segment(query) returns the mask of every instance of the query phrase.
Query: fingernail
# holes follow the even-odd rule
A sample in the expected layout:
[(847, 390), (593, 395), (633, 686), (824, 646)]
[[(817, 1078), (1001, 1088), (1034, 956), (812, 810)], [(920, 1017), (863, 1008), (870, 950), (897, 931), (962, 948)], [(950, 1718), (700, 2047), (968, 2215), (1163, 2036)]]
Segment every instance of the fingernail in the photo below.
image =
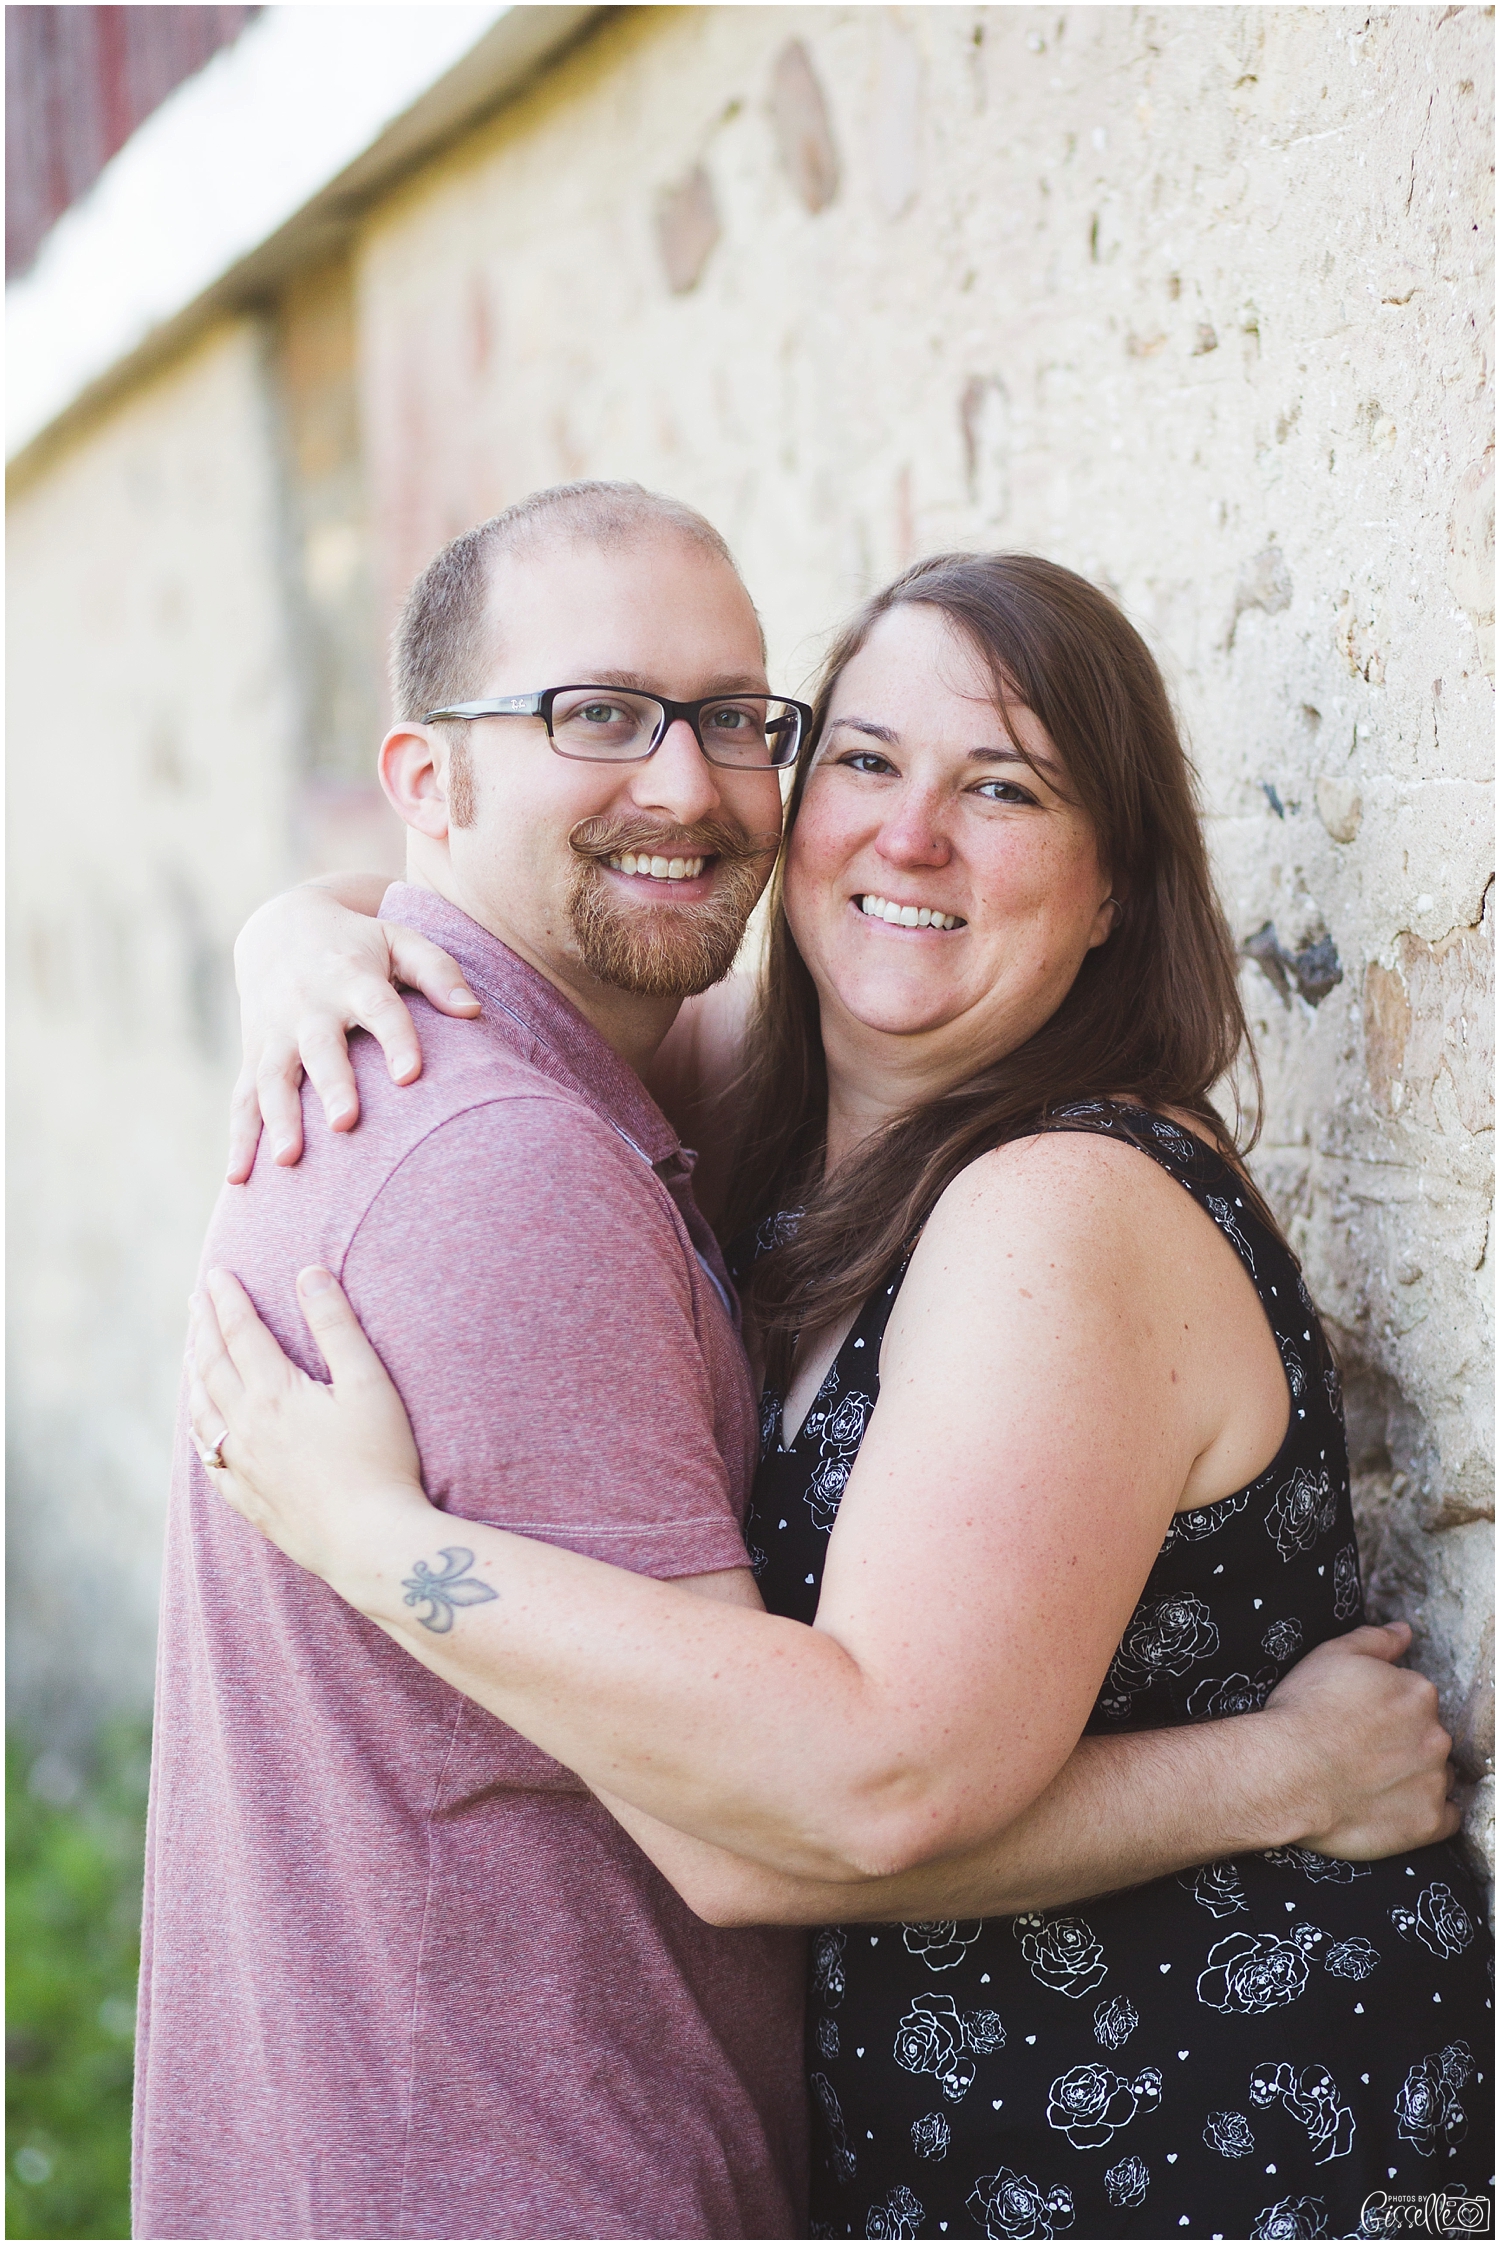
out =
[(316, 1295), (328, 1290), (333, 1284), (333, 1279), (328, 1271), (320, 1267), (312, 1267), (299, 1274), (299, 1286), (304, 1295)]
[(275, 1140), (274, 1145), (274, 1152), (278, 1160), (284, 1155), (292, 1150), (293, 1142), (290, 1138), (286, 1137)]
[(335, 1127), (349, 1117), (352, 1112), (351, 1108), (345, 1101), (330, 1106), (327, 1112), (330, 1125)]
[(464, 986), (460, 985), (451, 990), (449, 994), (449, 1002), (461, 1004), (477, 1004), (478, 1002), (473, 993)]
[(415, 1055), (392, 1056), (389, 1064), (391, 1073), (394, 1079), (399, 1081), (402, 1077), (410, 1073), (415, 1064)]

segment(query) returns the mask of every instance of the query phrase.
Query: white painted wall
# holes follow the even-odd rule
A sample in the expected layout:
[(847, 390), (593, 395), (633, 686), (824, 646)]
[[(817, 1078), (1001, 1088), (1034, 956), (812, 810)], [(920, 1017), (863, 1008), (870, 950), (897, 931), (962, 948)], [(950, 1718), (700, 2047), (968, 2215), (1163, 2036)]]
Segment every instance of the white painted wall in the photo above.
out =
[(70, 1724), (111, 1706), (150, 1704), (157, 1568), (187, 1300), (225, 1154), (227, 1093), (238, 1045), (228, 947), (248, 908), (290, 876), (288, 671), (275, 561), (276, 526), (259, 330), (245, 322), (216, 333), (12, 500), (9, 553), (9, 1217), (8, 1485), (15, 1713), (43, 1703)]

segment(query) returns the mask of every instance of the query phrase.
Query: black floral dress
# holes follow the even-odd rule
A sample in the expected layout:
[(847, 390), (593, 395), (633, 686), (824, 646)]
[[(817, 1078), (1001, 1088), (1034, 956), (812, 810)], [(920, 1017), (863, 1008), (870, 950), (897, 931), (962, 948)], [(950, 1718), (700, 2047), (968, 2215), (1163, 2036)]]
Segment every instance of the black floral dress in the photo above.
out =
[[(1333, 1860), (1294, 1846), (1246, 1856), (1064, 1909), (986, 1921), (828, 1927), (813, 1939), (807, 2059), (815, 2129), (812, 2236), (890, 2238), (1293, 2238), (1383, 2233), (1377, 2194), (1487, 2198), (1492, 2179), (1490, 1946), (1476, 1889), (1456, 1848), (1445, 1844), (1374, 1864)], [(1172, 1122), (1128, 1106), (1096, 1101), (1060, 1113), (1056, 1124), (1129, 1139), (1183, 1185), (1231, 1242), (1255, 1284), (1283, 1356), (1292, 1401), (1288, 1433), (1272, 1465), (1238, 1494), (1174, 1518), (1087, 1726), (1096, 1733), (1169, 1726), (1255, 1709), (1306, 1650), (1359, 1624), (1362, 1604), (1337, 1374), (1292, 1258), (1244, 1201), (1232, 1169)], [(906, 1258), (867, 1299), (790, 1449), (780, 1442), (781, 1397), (764, 1397), (761, 1461), (746, 1533), (769, 1610), (812, 1621), (830, 1529), (879, 1391), (879, 1349)], [(776, 1217), (730, 1261), (740, 1275), (790, 1219)], [(1477, 2208), (1453, 2225), (1491, 2234)]]

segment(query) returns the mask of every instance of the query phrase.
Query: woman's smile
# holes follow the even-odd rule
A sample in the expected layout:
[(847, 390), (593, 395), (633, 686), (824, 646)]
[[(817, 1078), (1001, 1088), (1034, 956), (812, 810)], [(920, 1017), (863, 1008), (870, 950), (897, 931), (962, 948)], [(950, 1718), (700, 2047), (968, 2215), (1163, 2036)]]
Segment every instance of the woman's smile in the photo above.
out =
[(789, 842), (785, 887), (787, 919), (820, 994), (825, 1033), (833, 1040), (899, 1037), (903, 1069), (915, 1063), (942, 1076), (964, 1074), (1024, 1040), (1059, 1003), (1088, 950), (1110, 931), (1109, 886), (1089, 820), (1073, 797), (1057, 750), (1032, 712), (1017, 702), (999, 707), (995, 680), (975, 650), (940, 611), (913, 603), (882, 616), (839, 678)]
[(904, 903), (868, 892), (855, 896), (851, 901), (861, 914), (886, 926), (903, 930), (928, 930), (932, 932), (951, 932), (968, 925), (961, 917), (926, 903), (920, 904)]

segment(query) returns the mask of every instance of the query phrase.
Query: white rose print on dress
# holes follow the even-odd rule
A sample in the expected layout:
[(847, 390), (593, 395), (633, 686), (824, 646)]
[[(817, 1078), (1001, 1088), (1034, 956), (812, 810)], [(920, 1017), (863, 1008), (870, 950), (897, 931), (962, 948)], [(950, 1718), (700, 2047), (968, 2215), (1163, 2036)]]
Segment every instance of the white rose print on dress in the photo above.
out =
[(1109, 1103), (1099, 1100), (1083, 1100), (1068, 1104), (1055, 1109), (1057, 1119), (1102, 1120), (1110, 1130), (1116, 1127), (1117, 1118)]
[(1439, 2150), (1456, 2146), (1467, 2134), (1469, 2120), (1459, 2093), (1475, 2075), (1473, 2056), (1466, 2042), (1458, 2041), (1418, 2061), (1409, 2071), (1394, 2106), (1399, 2135), (1409, 2141), (1423, 2157), (1434, 2157)]
[(1102, 1947), (1088, 1922), (1070, 1915), (1048, 1919), (1037, 1913), (1026, 1913), (1013, 1919), (1013, 1933), (1021, 1942), (1022, 1954), (1033, 1977), (1054, 1992), (1079, 1999), (1098, 1985), (1107, 1974)]
[(1303, 1630), (1300, 1622), (1295, 1617), (1275, 1621), (1266, 1631), (1261, 1641), (1261, 1649), (1278, 1662), (1286, 1663), (1296, 1658), (1303, 1644)]
[(809, 2076), (809, 2084), (817, 2098), (830, 2137), (833, 2168), (841, 2183), (851, 2181), (856, 2171), (856, 2155), (850, 2144), (840, 2103), (832, 2084), (824, 2074), (817, 2072)]
[(874, 1407), (872, 1399), (854, 1390), (845, 1394), (831, 1410), (823, 1400), (838, 1393), (838, 1365), (836, 1359), (798, 1435), (799, 1444), (818, 1438), (821, 1455), (807, 1492), (807, 1501), (816, 1526), (831, 1530), (867, 1423)]
[(972, 2084), (977, 2070), (970, 2052), (985, 2056), (1003, 2045), (1006, 2036), (998, 2014), (984, 2010), (960, 2017), (952, 1997), (944, 1993), (918, 1995), (900, 2022), (893, 2051), (897, 2064), (912, 2074), (934, 2073), (944, 2096), (951, 2102), (959, 2102)]
[(933, 2112), (913, 2122), (911, 2130), (913, 2149), (918, 2157), (934, 2162), (944, 2159), (951, 2147), (951, 2127), (946, 2117), (940, 2112)]
[(762, 1392), (759, 1411), (760, 1455), (763, 1462), (777, 1444), (782, 1414), (782, 1398), (769, 1388)]
[(1361, 1600), (1357, 1546), (1352, 1541), (1340, 1549), (1333, 1561), (1333, 1610), (1336, 1618), (1348, 1619), (1358, 1611)]
[(1293, 1342), (1278, 1333), (1276, 1337), (1291, 1392), (1294, 1399), (1300, 1402), (1305, 1391), (1307, 1382), (1305, 1368)]
[(1333, 1530), (1337, 1514), (1337, 1499), (1326, 1470), (1316, 1475), (1300, 1466), (1272, 1500), (1265, 1515), (1266, 1532), (1273, 1538), (1280, 1558), (1287, 1563), (1300, 1554), (1310, 1551), (1319, 1539)]
[(1168, 1529), (1162, 1549), (1169, 1550), (1179, 1543), (1197, 1543), (1218, 1532), (1232, 1518), (1244, 1510), (1248, 1502), (1248, 1491), (1242, 1490), (1210, 1505), (1177, 1513)]
[(1262, 1668), (1253, 1677), (1241, 1672), (1219, 1679), (1211, 1678), (1200, 1680), (1188, 1695), (1186, 1705), (1188, 1714), (1201, 1717), (1223, 1717), (1260, 1710), (1278, 1681), (1278, 1671), (1273, 1668)]
[(844, 1955), (848, 1936), (840, 1928), (826, 1928), (816, 1937), (812, 1958), (812, 1984), (814, 1992), (826, 2005), (835, 2006), (841, 2001), (845, 1992)]
[(1252, 2240), (1293, 2239), (1312, 2239), (1327, 2236), (1327, 2207), (1321, 2199), (1309, 2195), (1295, 2198), (1289, 2197), (1261, 2210), (1250, 2233)]
[(840, 2051), (840, 2040), (838, 2022), (826, 2013), (818, 2019), (816, 2038), (819, 2051), (824, 2058), (831, 2060), (837, 2057)]
[(799, 1229), (803, 1210), (777, 1212), (764, 1219), (758, 1227), (754, 1236), (755, 1257), (766, 1254), (795, 1238)]
[(1350, 2154), (1355, 2132), (1355, 2120), (1352, 2108), (1342, 2103), (1335, 2082), (1324, 2066), (1312, 2065), (1298, 2074), (1289, 2064), (1257, 2066), (1251, 2076), (1249, 2091), (1251, 2102), (1261, 2110), (1278, 2103), (1307, 2130), (1317, 2165)]
[(1209, 2113), (1202, 2138), (1210, 2148), (1225, 2158), (1236, 2159), (1248, 2156), (1255, 2150), (1255, 2139), (1248, 2116), (1236, 2111)]
[(1142, 1118), (1145, 1127), (1151, 1137), (1181, 1163), (1190, 1163), (1204, 1150), (1185, 1132), (1174, 1124), (1158, 1116), (1150, 1115)]
[(1296, 1870), (1314, 1882), (1343, 1885), (1372, 1875), (1369, 1865), (1322, 1855), (1298, 1845), (1264, 1851), (1264, 1860), (1278, 1868)]
[(1144, 2203), (1149, 2183), (1149, 2170), (1145, 2162), (1138, 2157), (1131, 2157), (1120, 2162), (1106, 2171), (1104, 2181), (1106, 2193), (1112, 2205), (1123, 2208), (1134, 2208)]
[(1073, 2226), (1074, 2206), (1071, 2191), (1059, 2184), (1045, 2191), (1031, 2179), (1002, 2166), (995, 2173), (978, 2178), (966, 2204), (987, 2239), (1048, 2239)]
[(930, 1970), (947, 1970), (963, 1961), (969, 1946), (978, 1938), (983, 1926), (983, 1920), (971, 1921), (917, 1921), (903, 1926), (903, 1940), (908, 1952), (922, 1957)]
[(1205, 1602), (1190, 1595), (1141, 1602), (1135, 1611), (1109, 1669), (1100, 1703), (1111, 1715), (1128, 1713), (1133, 1693), (1151, 1686), (1160, 1675), (1180, 1676), (1198, 1662), (1211, 1657), (1219, 1648), (1219, 1633)]
[(1081, 2064), (1055, 2079), (1050, 2086), (1047, 2116), (1049, 2125), (1063, 2133), (1075, 2150), (1095, 2150), (1107, 2145), (1116, 2133), (1141, 2114), (1153, 2112), (1161, 2099), (1162, 2077), (1156, 2068), (1145, 2068), (1131, 2081), (1098, 2062)]
[(1192, 1893), (1195, 1901), (1216, 1918), (1247, 1912), (1249, 1908), (1237, 1866), (1232, 1860), (1225, 1860), (1179, 1874), (1178, 1883)]
[(1435, 1882), (1424, 1890), (1418, 1898), (1415, 1911), (1398, 1906), (1389, 1912), (1390, 1920), (1405, 1939), (1418, 1941), (1436, 1957), (1449, 1958), (1459, 1955), (1475, 1938), (1473, 1920), (1445, 1883)]
[(1206, 1969), (1197, 1978), (1198, 2001), (1221, 2013), (1259, 2016), (1296, 2001), (1307, 1990), (1309, 1950), (1323, 1935), (1315, 1928), (1298, 1926), (1285, 1939), (1275, 1933), (1234, 1932), (1211, 1948)]
[(1380, 1960), (1379, 1953), (1369, 1941), (1361, 1937), (1351, 1937), (1332, 1946), (1323, 1957), (1324, 1969), (1335, 1977), (1358, 1982), (1367, 1979), (1375, 1970)]
[(907, 2240), (916, 2239), (918, 2228), (924, 2218), (924, 2209), (913, 2193), (904, 2186), (897, 2186), (883, 2206), (871, 2206), (867, 2216), (865, 2234), (868, 2240)]
[(1255, 1273), (1255, 1264), (1252, 1250), (1234, 1212), (1243, 1203), (1237, 1202), (1232, 1205), (1225, 1197), (1205, 1195), (1205, 1205), (1221, 1229), (1237, 1248), (1253, 1277)]
[(1128, 1998), (1117, 1996), (1100, 2003), (1096, 2008), (1093, 2017), (1093, 2031), (1096, 2042), (1103, 2048), (1114, 2050), (1122, 2047), (1139, 2025), (1139, 2014)]

